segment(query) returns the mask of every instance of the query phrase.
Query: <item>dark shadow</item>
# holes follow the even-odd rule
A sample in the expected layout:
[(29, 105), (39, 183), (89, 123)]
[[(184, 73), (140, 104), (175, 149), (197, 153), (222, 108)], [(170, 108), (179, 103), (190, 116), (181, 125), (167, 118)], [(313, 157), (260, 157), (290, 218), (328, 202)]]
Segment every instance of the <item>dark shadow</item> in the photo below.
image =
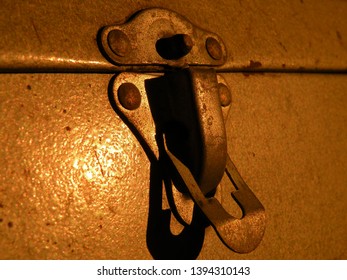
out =
[(190, 259), (196, 259), (200, 253), (204, 240), (206, 221), (204, 216), (196, 205), (194, 208), (192, 222), (190, 225), (186, 225), (183, 230), (179, 235), (173, 235), (170, 230), (170, 221), (172, 213), (170, 210), (162, 210), (162, 203), (163, 192), (162, 185), (162, 178), (163, 172), (161, 167), (162, 165), (159, 162), (151, 164), (150, 185), (150, 192), (148, 224), (147, 231), (147, 245), (150, 252), (154, 259), (177, 260)]
[[(168, 149), (190, 169), (199, 184), (199, 175), (201, 171), (203, 158), (203, 149), (201, 141), (202, 138), (199, 123), (197, 116), (195, 101), (191, 93), (192, 91), (189, 70), (182, 70), (182, 71), (171, 73), (167, 73), (163, 76), (145, 81), (145, 86), (152, 116), (156, 126), (157, 142), (159, 149), (163, 148), (162, 139), (164, 134)], [(178, 187), (179, 191), (187, 193), (187, 189)], [(183, 185), (175, 183), (176, 187)], [(164, 148), (162, 151), (165, 154)]]
[[(194, 174), (199, 173), (198, 157), (201, 147), (196, 143), (199, 143), (196, 138), (199, 131), (194, 115), (191, 111), (193, 100), (188, 101), (187, 105), (185, 100), (179, 101), (182, 110), (188, 114), (188, 126), (173, 114), (167, 106), (168, 96), (164, 97), (161, 86), (169, 81), (157, 78), (146, 81), (146, 88), (151, 109), (156, 126), (156, 135), (159, 152), (159, 161), (155, 156), (149, 146), (134, 126), (118, 108), (114, 99), (113, 92), (113, 86), (116, 75), (110, 80), (108, 91), (110, 103), (112, 107), (129, 128), (142, 146), (151, 163), (150, 172), (149, 207), (147, 234), (147, 245), (150, 252), (154, 259), (196, 259), (200, 252), (204, 241), (205, 229), (209, 224), (198, 206), (194, 207), (191, 225), (187, 225), (180, 216), (175, 205), (172, 194), (173, 182), (180, 191), (185, 192), (186, 188), (184, 184), (176, 170), (168, 159), (164, 147), (163, 139), (165, 134), (168, 147), (173, 152), (175, 152), (186, 165), (195, 167)], [(170, 226), (171, 214), (185, 227), (179, 235), (175, 235), (171, 233)], [(171, 210), (162, 210), (163, 191), (163, 181)], [(184, 82), (180, 84), (186, 87), (189, 82)], [(170, 81), (174, 83), (178, 81)]]

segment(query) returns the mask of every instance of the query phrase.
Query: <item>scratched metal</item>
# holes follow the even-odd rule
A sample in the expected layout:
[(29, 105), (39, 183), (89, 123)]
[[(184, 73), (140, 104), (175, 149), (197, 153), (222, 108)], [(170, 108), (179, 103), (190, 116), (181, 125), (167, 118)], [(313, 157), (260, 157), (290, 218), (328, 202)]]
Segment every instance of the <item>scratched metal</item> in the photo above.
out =
[[(146, 259), (152, 257), (146, 243), (148, 207), (149, 163), (140, 145), (128, 128), (113, 111), (107, 97), (107, 88), (112, 75), (38, 74), (0, 75), (0, 258), (5, 259)], [(198, 254), (200, 259), (347, 259), (347, 230), (345, 212), (347, 205), (346, 126), (347, 118), (345, 109), (347, 84), (345, 75), (273, 75), (226, 74), (225, 77), (231, 89), (233, 102), (227, 125), (229, 153), (243, 177), (267, 209), (268, 223), (264, 239), (256, 251), (246, 255), (236, 255), (223, 246), (211, 228), (207, 229), (203, 247)], [(249, 1), (223, 0), (217, 5), (212, 1), (166, 1), (162, 0), (117, 2), (109, 0), (100, 1), (20, 1), (4, 0), (0, 8), (0, 72), (63, 72), (110, 72), (123, 69), (112, 66), (102, 55), (96, 43), (98, 30), (103, 26), (121, 22), (140, 9), (157, 6), (174, 10), (202, 28), (218, 33), (225, 43), (228, 51), (228, 61), (219, 71), (327, 71), (346, 72), (347, 39), (346, 1), (321, 1), (309, 0), (287, 1)], [(227, 192), (218, 188), (216, 196), (228, 210), (236, 216), (240, 216), (240, 210), (231, 203)], [(180, 202), (179, 209), (189, 217), (192, 205), (185, 196)], [(172, 218), (171, 231), (178, 235), (183, 228)], [(183, 196), (176, 192), (175, 197)]]
[(72, 71), (89, 72), (112, 71), (123, 69), (114, 66), (103, 57), (96, 43), (98, 31), (104, 26), (123, 22), (130, 16), (141, 9), (155, 7), (171, 9), (185, 17), (195, 25), (218, 34), (224, 41), (228, 54), (228, 61), (220, 70), (228, 70), (261, 71), (275, 69), (279, 71), (346, 71), (347, 49), (347, 2), (339, 0), (324, 1), (310, 0), (277, 1), (267, 0), (221, 0), (217, 2), (208, 0), (192, 1), (180, 0), (174, 1), (160, 0), (138, 1), (91, 0), (45, 1), (38, 0), (26, 1), (2, 0), (0, 8), (0, 71), (31, 71), (40, 67), (42, 71)]
[[(146, 237), (149, 201), (149, 163), (143, 149), (128, 128), (111, 108), (107, 95), (107, 88), (112, 75), (80, 74), (7, 74), (0, 77), (0, 259), (148, 259), (152, 258), (147, 246)], [(347, 259), (347, 232), (345, 210), (347, 206), (346, 166), (347, 148), (347, 114), (345, 109), (347, 86), (346, 75), (254, 74), (223, 74), (232, 92), (233, 102), (227, 123), (228, 151), (245, 181), (267, 209), (267, 226), (263, 240), (254, 252), (244, 255), (235, 254), (222, 244), (211, 227), (207, 228), (202, 249), (198, 253), (199, 259)], [(230, 199), (229, 192), (218, 189), (217, 197), (232, 215), (239, 216), (240, 212)], [(191, 213), (191, 205), (185, 197), (181, 202), (179, 211)], [(183, 228), (172, 218), (171, 231), (178, 235)]]
[[(256, 74), (252, 75), (244, 74), (229, 74), (225, 76), (233, 94), (233, 102), (227, 125), (229, 154), (244, 179), (265, 207), (267, 216), (267, 223), (264, 238), (256, 250), (246, 255), (231, 256), (223, 246), (218, 243), (211, 228), (208, 229), (209, 242), (204, 242), (205, 250), (201, 252), (200, 258), (210, 258), (213, 251), (218, 251), (219, 256), (246, 259), (347, 259), (347, 228), (345, 212), (347, 208), (347, 162), (347, 113), (346, 109), (347, 99), (347, 75)], [(222, 197), (224, 206), (231, 202), (230, 198), (226, 195)]]

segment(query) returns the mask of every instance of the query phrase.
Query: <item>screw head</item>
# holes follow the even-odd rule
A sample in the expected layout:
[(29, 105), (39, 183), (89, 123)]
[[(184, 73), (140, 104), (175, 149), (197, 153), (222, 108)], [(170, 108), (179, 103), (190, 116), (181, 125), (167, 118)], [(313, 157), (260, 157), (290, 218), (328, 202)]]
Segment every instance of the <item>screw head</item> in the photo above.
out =
[(134, 109), (140, 108), (139, 107), (141, 103), (141, 95), (139, 90), (134, 84), (130, 83), (123, 83), (118, 89), (118, 99), (120, 103), (125, 109), (130, 110), (136, 110)]
[(232, 100), (231, 99), (231, 94), (229, 88), (225, 85), (221, 83), (218, 84), (218, 89), (219, 93), (220, 103), (222, 107), (225, 107), (230, 105)]
[(109, 46), (113, 52), (117, 55), (122, 57), (128, 54), (130, 50), (130, 41), (126, 34), (120, 30), (113, 30), (111, 31), (110, 31), (107, 37), (108, 42)]
[(215, 60), (219, 60), (222, 58), (223, 54), (222, 48), (220, 44), (215, 38), (211, 37), (208, 37), (206, 41), (206, 47), (207, 51), (211, 57), (212, 58)]

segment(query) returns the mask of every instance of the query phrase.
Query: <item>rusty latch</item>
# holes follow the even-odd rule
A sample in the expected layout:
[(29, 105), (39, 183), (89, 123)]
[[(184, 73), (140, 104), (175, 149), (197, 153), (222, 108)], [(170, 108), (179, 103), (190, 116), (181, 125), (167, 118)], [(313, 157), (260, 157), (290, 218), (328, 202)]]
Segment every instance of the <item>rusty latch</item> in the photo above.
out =
[[(123, 24), (108, 26), (102, 30), (100, 38), (104, 53), (114, 64), (130, 66), (135, 70), (140, 65), (142, 70), (147, 65), (149, 73), (124, 72), (115, 76), (110, 85), (112, 94), (111, 99), (115, 109), (138, 137), (150, 158), (168, 166), (171, 182), (181, 192), (187, 192), (195, 203), (203, 212), (224, 244), (236, 252), (246, 253), (255, 249), (262, 239), (265, 229), (265, 209), (241, 177), (228, 155), (225, 124), (231, 104), (231, 98), (228, 86), (222, 76), (216, 73), (213, 67), (221, 65), (226, 61), (226, 49), (220, 37), (213, 33), (205, 31), (196, 27), (183, 17), (171, 11), (160, 9), (148, 9), (138, 13), (127, 22)], [(227, 181), (235, 186), (236, 190), (231, 195), (241, 208), (243, 215), (239, 220), (226, 212), (220, 202), (213, 196), (224, 175)], [(151, 66), (164, 65), (168, 69), (162, 73), (150, 73)]]

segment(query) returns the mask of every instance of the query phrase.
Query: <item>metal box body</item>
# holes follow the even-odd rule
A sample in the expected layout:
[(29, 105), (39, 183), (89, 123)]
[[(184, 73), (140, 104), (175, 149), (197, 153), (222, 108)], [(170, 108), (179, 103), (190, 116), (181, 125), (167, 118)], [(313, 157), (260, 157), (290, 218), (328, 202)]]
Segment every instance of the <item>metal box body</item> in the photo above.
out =
[[(150, 165), (145, 153), (135, 137), (111, 107), (108, 97), (109, 82), (115, 73), (122, 71), (122, 67), (114, 66), (103, 57), (97, 45), (98, 30), (105, 25), (123, 21), (137, 11), (149, 7), (159, 7), (171, 9), (183, 15), (196, 25), (216, 33), (223, 38), (228, 51), (228, 61), (218, 69), (231, 87), (233, 102), (226, 126), (228, 139), (228, 150), (244, 178), (266, 207), (268, 218), (264, 240), (254, 252), (246, 255), (237, 255), (223, 246), (209, 227), (201, 238), (201, 248), (183, 246), (178, 238), (169, 240), (159, 256), (167, 258), (233, 259), (345, 259), (347, 255), (347, 227), (345, 210), (347, 206), (346, 170), (347, 144), (347, 85), (346, 81), (347, 59), (347, 3), (342, 1), (290, 1), (282, 3), (270, 1), (222, 1), (218, 3), (207, 1), (61, 1), (40, 2), (4, 1), (1, 8), (0, 79), (0, 259), (149, 259), (157, 256), (156, 242), (148, 234), (149, 183)], [(177, 235), (182, 228), (173, 221), (171, 230)], [(174, 246), (183, 253), (172, 252)]]

